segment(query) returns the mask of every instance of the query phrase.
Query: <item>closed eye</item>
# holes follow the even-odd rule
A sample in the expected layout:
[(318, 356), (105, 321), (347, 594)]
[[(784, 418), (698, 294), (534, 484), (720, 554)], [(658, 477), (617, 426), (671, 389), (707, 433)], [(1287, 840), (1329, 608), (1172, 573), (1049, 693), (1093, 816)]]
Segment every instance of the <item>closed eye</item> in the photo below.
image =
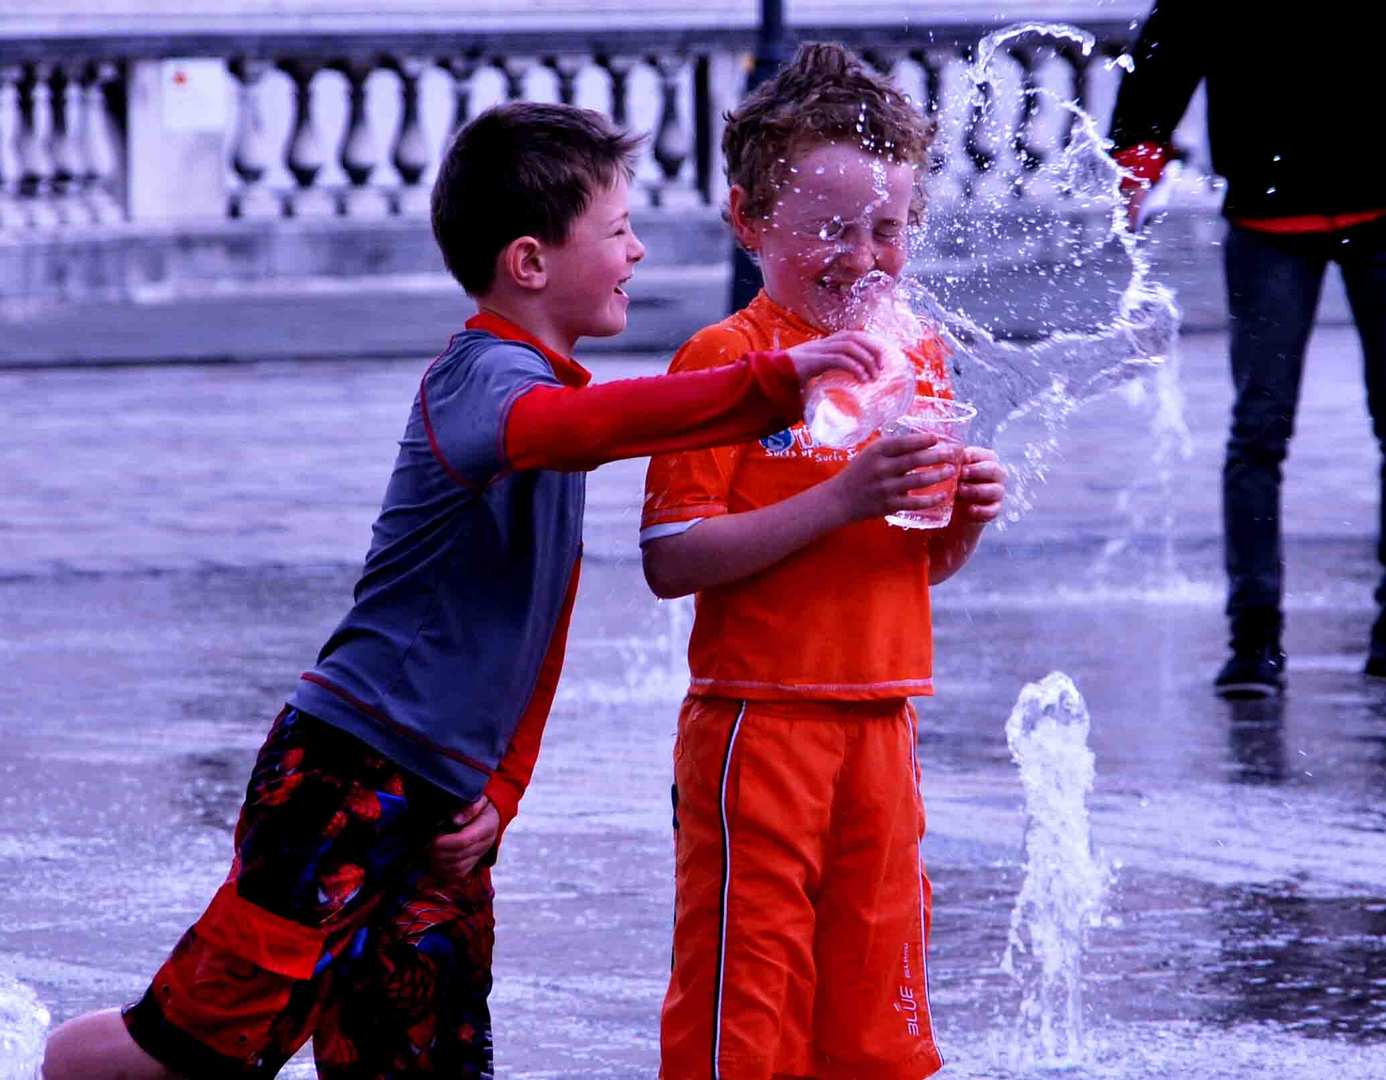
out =
[(825, 241), (841, 240), (846, 231), (846, 223), (841, 217), (835, 217), (820, 226), (817, 234), (819, 239)]

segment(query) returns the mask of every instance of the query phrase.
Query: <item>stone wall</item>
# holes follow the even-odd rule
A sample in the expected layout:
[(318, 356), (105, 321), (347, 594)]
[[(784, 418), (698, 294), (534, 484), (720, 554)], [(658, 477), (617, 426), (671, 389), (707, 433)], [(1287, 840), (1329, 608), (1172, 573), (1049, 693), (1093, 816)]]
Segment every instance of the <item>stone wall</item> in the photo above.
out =
[[(0, 37), (29, 34), (129, 32), (156, 33), (221, 30), (247, 32), (300, 30), (310, 32), (439, 28), (487, 30), (560, 29), (587, 26), (610, 26), (613, 20), (633, 29), (659, 26), (754, 27), (758, 19), (759, 0), (706, 0), (693, 6), (673, 0), (650, 0), (635, 6), (624, 0), (444, 0), (432, 4), (414, 0), (374, 0), (368, 5), (331, 0), (7, 0), (0, 10)], [(789, 0), (786, 15), (791, 25), (816, 26), (883, 24), (943, 26), (961, 23), (1002, 25), (1033, 20), (1058, 21), (1140, 18), (1150, 6), (1143, 0), (1010, 0), (1002, 6), (987, 0)]]

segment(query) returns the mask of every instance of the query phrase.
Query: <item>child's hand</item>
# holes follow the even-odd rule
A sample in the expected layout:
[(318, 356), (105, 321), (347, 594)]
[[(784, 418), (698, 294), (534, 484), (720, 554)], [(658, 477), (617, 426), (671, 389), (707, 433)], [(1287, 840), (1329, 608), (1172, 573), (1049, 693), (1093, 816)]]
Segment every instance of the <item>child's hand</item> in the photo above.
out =
[(968, 522), (986, 524), (996, 519), (1000, 514), (1005, 493), (1006, 472), (994, 451), (986, 448), (969, 446), (964, 450), (964, 464), (955, 498), (955, 514)]
[(499, 833), (500, 814), (484, 795), (454, 816), (453, 823), (460, 827), (458, 831), (443, 833), (434, 840), (430, 853), (430, 860), (432, 871), (441, 884), (459, 883), (469, 875), (483, 856), (487, 854), (495, 844)]
[(881, 437), (858, 453), (847, 467), (830, 480), (845, 522), (885, 516), (903, 510), (916, 511), (930, 509), (944, 502), (945, 494), (913, 495), (909, 492), (946, 480), (956, 468), (956, 444), (939, 446), (937, 436), (930, 434)]
[(882, 370), (884, 345), (878, 338), (860, 331), (843, 331), (827, 337), (806, 342), (787, 350), (797, 372), (801, 385), (820, 374), (832, 370), (846, 371), (861, 381), (869, 381), (877, 376)]

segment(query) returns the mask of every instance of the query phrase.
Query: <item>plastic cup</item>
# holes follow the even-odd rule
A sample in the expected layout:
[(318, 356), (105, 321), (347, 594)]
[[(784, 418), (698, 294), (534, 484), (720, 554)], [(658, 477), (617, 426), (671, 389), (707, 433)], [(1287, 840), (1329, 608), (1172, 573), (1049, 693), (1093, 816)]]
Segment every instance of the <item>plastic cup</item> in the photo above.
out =
[(942, 493), (947, 497), (942, 503), (929, 509), (914, 511), (901, 511), (885, 516), (888, 524), (907, 529), (932, 529), (946, 527), (950, 522), (970, 424), (977, 414), (976, 408), (970, 404), (938, 397), (918, 396), (904, 416), (882, 428), (882, 433), (887, 436), (926, 433), (938, 436), (937, 448), (953, 450), (955, 467), (952, 475), (940, 482), (910, 491), (910, 495), (918, 496)]

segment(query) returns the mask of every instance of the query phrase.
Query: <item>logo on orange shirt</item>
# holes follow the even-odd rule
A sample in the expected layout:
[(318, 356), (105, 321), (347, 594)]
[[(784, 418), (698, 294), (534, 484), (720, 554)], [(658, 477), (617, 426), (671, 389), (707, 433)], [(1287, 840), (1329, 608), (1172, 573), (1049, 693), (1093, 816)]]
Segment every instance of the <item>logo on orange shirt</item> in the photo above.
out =
[(805, 425), (801, 423), (763, 438), (758, 441), (768, 455), (781, 458), (805, 458), (823, 461), (849, 461), (853, 455), (852, 451), (820, 446), (816, 443)]
[(759, 442), (766, 451), (772, 454), (781, 454), (789, 450), (794, 444), (794, 435), (791, 429), (787, 428), (763, 438)]

